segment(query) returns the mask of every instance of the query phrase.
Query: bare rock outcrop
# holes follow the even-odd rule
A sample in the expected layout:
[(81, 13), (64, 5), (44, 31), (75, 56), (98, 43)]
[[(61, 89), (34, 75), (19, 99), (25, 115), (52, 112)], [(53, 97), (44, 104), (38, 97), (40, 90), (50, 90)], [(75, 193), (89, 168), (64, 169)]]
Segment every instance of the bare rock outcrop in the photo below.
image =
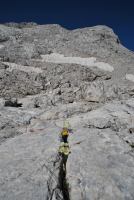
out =
[[(0, 26), (0, 200), (22, 200), (26, 199), (31, 200), (97, 200), (133, 200), (134, 198), (134, 90), (133, 82), (134, 78), (134, 53), (123, 47), (119, 39), (111, 29), (105, 26), (97, 26), (88, 28), (72, 30), (67, 30), (58, 25), (38, 25), (34, 23), (7, 23)], [(59, 134), (66, 119), (70, 125), (69, 146), (70, 144), (71, 153), (65, 163), (58, 152), (60, 141)]]

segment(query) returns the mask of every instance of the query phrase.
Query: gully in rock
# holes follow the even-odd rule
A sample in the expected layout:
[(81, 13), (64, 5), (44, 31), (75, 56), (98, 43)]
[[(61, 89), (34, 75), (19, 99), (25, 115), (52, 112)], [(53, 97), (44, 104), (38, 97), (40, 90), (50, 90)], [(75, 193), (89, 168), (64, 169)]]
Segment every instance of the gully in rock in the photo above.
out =
[(58, 180), (59, 184), (59, 188), (62, 194), (63, 198), (63, 200), (70, 200), (69, 189), (69, 183), (67, 182), (66, 173), (66, 166), (68, 157), (71, 152), (70, 149), (68, 141), (69, 131), (69, 130), (65, 123), (64, 122), (64, 126), (63, 129), (61, 133), (61, 139), (62, 139), (59, 149), (59, 154), (61, 158), (60, 166), (59, 171), (59, 176)]
[[(55, 199), (60, 200), (70, 200), (69, 187), (69, 183), (67, 182), (66, 173), (66, 166), (68, 157), (71, 152), (70, 149), (69, 144), (67, 140), (68, 138), (69, 132), (68, 128), (64, 127), (61, 133), (61, 139), (62, 139), (61, 143), (59, 147), (59, 151), (57, 155), (52, 163), (52, 170), (49, 169), (50, 173), (51, 171), (50, 175), (49, 179), (47, 183), (48, 187), (48, 191), (47, 200), (51, 200)], [(56, 176), (56, 181), (54, 181), (55, 179)]]
[(59, 188), (62, 193), (63, 199), (64, 200), (70, 200), (69, 189), (69, 183), (67, 182), (66, 173), (66, 165), (68, 157), (67, 155), (61, 155), (62, 157), (61, 164), (60, 162), (59, 177)]

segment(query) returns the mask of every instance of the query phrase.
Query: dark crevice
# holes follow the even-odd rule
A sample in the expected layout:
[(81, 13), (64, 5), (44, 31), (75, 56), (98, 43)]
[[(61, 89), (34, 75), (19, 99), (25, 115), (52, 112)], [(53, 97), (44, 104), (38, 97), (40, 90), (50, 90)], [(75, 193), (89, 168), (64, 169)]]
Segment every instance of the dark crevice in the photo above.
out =
[(16, 100), (12, 101), (14, 100), (6, 100), (4, 106), (7, 107), (22, 107), (22, 103), (18, 103), (18, 101)]
[(59, 183), (59, 188), (62, 193), (63, 197), (63, 200), (70, 200), (69, 189), (69, 183), (67, 182), (66, 173), (66, 165), (68, 157), (69, 156), (63, 155), (61, 155), (62, 159), (61, 160), (59, 171), (59, 181), (58, 179)]
[(102, 130), (107, 129), (112, 127), (109, 125), (107, 125), (103, 127), (101, 127), (93, 125), (88, 125), (88, 128), (98, 129)]
[(129, 133), (132, 134), (134, 133), (134, 127), (130, 128), (129, 129)]
[(49, 180), (48, 178), (47, 185), (48, 190), (47, 199), (45, 200), (54, 200), (52, 199), (61, 200), (70, 200), (69, 189), (69, 185), (67, 181), (66, 174), (66, 165), (68, 157), (68, 156), (63, 155), (59, 154), (58, 153), (54, 161), (53, 162), (53, 168), (52, 170), (48, 168), (48, 169), (50, 173)]
[(129, 144), (129, 145), (133, 150), (134, 148), (134, 143), (127, 140), (124, 141), (128, 144)]

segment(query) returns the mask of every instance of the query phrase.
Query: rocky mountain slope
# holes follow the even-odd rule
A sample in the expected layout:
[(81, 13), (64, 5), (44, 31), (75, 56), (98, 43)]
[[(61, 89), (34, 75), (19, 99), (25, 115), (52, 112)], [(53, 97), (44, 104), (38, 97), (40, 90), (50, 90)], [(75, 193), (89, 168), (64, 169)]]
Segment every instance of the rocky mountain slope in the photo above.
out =
[[(103, 26), (98, 26), (70, 31), (63, 28), (58, 25), (38, 25), (34, 23), (7, 23), (0, 26), (0, 200), (44, 200), (127, 200), (134, 200), (134, 85), (134, 53), (123, 47), (119, 39), (109, 27)], [(71, 151), (66, 164), (66, 172), (63, 170), (62, 161), (58, 153), (58, 149), (60, 144), (59, 135), (65, 120), (69, 122), (73, 133), (69, 137), (69, 142)]]

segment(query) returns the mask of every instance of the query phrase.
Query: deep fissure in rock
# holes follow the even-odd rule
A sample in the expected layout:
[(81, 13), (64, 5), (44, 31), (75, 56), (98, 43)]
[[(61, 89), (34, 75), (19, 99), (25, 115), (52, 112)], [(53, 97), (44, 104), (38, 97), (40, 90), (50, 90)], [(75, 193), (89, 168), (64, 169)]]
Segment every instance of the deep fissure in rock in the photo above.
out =
[(22, 107), (22, 103), (17, 103), (19, 102), (15, 99), (16, 100), (6, 100), (4, 106), (7, 107)]
[[(53, 168), (51, 171), (49, 168), (50, 175), (49, 180), (47, 182), (48, 191), (47, 200), (53, 200), (53, 198), (59, 200), (70, 200), (69, 189), (69, 183), (67, 182), (66, 173), (66, 165), (68, 157), (68, 156), (63, 155), (59, 154), (57, 154), (56, 158), (53, 162)], [(55, 173), (58, 172), (57, 174)]]
[(66, 173), (66, 165), (68, 157), (69, 156), (63, 155), (61, 155), (62, 159), (61, 160), (59, 172), (59, 188), (61, 191), (63, 196), (63, 200), (70, 200), (69, 189), (69, 183), (67, 182)]

